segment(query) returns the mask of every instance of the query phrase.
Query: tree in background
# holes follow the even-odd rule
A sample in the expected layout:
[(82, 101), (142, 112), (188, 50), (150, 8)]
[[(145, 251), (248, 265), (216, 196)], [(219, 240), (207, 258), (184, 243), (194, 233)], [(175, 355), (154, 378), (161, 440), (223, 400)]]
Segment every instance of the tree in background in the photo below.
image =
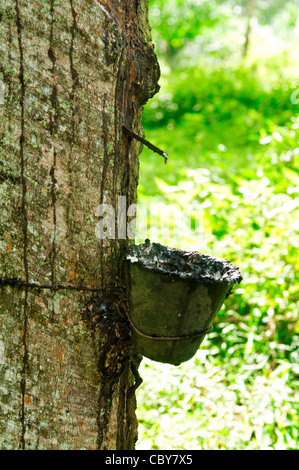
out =
[(248, 50), (250, 35), (252, 28), (252, 19), (255, 18), (260, 25), (266, 25), (275, 26), (276, 32), (283, 35), (291, 33), (296, 26), (299, 10), (298, 1), (268, 0), (259, 3), (254, 0), (173, 0), (151, 0), (150, 21), (154, 29), (154, 43), (156, 44), (159, 57), (174, 69), (185, 64), (188, 57), (189, 63), (195, 63), (197, 59), (205, 55), (212, 57), (227, 59), (231, 58), (232, 52), (245, 57)]

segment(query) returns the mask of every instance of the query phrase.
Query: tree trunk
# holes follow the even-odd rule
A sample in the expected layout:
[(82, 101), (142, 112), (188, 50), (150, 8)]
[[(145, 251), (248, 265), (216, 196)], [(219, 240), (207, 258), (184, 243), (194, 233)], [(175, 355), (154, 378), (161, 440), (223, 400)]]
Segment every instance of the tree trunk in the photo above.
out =
[(127, 239), (99, 240), (96, 235), (96, 208), (102, 203), (110, 204), (116, 209), (116, 236), (118, 232), (117, 197), (126, 196), (127, 205), (135, 202), (138, 179), (138, 157), (142, 146), (122, 132), (123, 124), (140, 134), (142, 106), (156, 91), (159, 69), (150, 39), (146, 0), (44, 0), (33, 2), (22, 0), (5, 0), (5, 6), (0, 6), (0, 81), (5, 96), (0, 105), (0, 205), (0, 449), (133, 449), (137, 438), (137, 424), (135, 415), (134, 374), (136, 359), (124, 310), (127, 296), (122, 263), (122, 250), (127, 243)]
[(254, 13), (256, 0), (248, 0), (246, 7), (247, 26), (246, 28), (245, 39), (242, 53), (242, 57), (245, 58), (247, 57), (250, 43), (251, 32), (251, 28), (252, 18)]

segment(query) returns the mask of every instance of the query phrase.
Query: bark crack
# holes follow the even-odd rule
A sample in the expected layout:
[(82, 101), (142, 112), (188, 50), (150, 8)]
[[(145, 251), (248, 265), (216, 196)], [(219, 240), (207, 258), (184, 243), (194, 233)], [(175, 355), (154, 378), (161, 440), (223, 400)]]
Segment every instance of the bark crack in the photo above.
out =
[[(20, 146), (19, 153), (21, 169), (22, 193), (22, 204), (23, 227), (23, 260), (26, 284), (29, 282), (28, 257), (28, 219), (26, 199), (27, 187), (27, 183), (25, 173), (25, 158), (24, 154), (25, 134), (25, 98), (26, 88), (24, 76), (24, 57), (22, 35), (22, 28), (23, 30), (19, 5), (19, 1), (16, 0), (15, 6), (16, 16), (16, 22), (18, 38), (18, 43), (20, 60), (19, 73), (19, 79), (21, 87), (20, 94), (21, 122)], [(20, 448), (24, 451), (26, 446), (25, 437), (26, 430), (25, 415), (26, 376), (28, 364), (27, 330), (28, 322), (28, 317), (27, 313), (28, 305), (28, 289), (26, 286), (25, 290), (23, 316), (23, 328), (22, 332), (23, 354), (21, 377), (21, 392), (22, 400), (20, 421), (21, 419), (21, 425)]]
[[(124, 52), (122, 47), (121, 49), (117, 65), (116, 82), (114, 94), (114, 134), (115, 132), (114, 141), (114, 150), (113, 179), (113, 187), (114, 203), (114, 207), (117, 207), (116, 199), (118, 192), (117, 187), (117, 183), (119, 178), (120, 164), (120, 158), (122, 155), (123, 150), (120, 130), (120, 126), (123, 120), (123, 83), (124, 85), (123, 76), (123, 69), (122, 71), (123, 63), (123, 58)], [(116, 217), (116, 233), (118, 233), (118, 211)], [(115, 247), (114, 247), (116, 252), (116, 245)]]
[[(108, 144), (109, 140), (108, 121), (108, 115), (106, 109), (107, 101), (107, 97), (106, 92), (103, 97), (102, 125), (103, 142), (104, 158), (101, 179), (100, 205), (104, 203), (104, 192), (106, 180), (106, 176), (109, 163)], [(101, 282), (103, 283), (104, 276), (104, 272), (103, 265), (104, 267), (103, 258), (103, 241), (101, 238), (100, 243), (100, 250)]]
[(102, 125), (103, 133), (103, 141), (104, 157), (103, 168), (101, 186), (101, 197), (100, 201), (102, 205), (103, 201), (104, 195), (104, 189), (106, 181), (106, 176), (109, 160), (108, 150), (107, 148), (109, 140), (108, 129), (108, 116), (106, 110), (107, 100), (107, 96), (108, 95), (104, 94), (103, 101)]
[[(52, 92), (50, 98), (52, 108), (50, 115), (50, 135), (53, 137), (57, 131), (59, 114), (58, 91), (55, 81), (56, 65), (56, 58), (54, 50), (54, 25), (55, 21), (54, 12), (54, 0), (51, 0), (51, 4), (50, 11), (51, 15), (50, 38), (50, 47), (48, 51), (48, 56), (52, 63), (52, 67), (51, 72), (54, 80)], [(51, 193), (53, 216), (53, 227), (54, 225), (52, 244), (50, 256), (51, 272), (51, 281), (54, 289), (56, 285), (56, 269), (55, 267), (57, 250), (56, 243), (57, 226), (56, 205), (56, 194), (57, 180), (55, 174), (57, 159), (57, 153), (54, 146), (53, 153), (53, 159), (50, 171), (51, 183)]]

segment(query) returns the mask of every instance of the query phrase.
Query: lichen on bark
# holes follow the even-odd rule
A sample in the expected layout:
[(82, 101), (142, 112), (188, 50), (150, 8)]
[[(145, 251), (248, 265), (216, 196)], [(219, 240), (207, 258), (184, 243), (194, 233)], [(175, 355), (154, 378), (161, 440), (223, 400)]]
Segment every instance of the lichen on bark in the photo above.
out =
[(131, 365), (137, 359), (132, 348), (129, 329), (122, 308), (126, 292), (121, 253), (127, 240), (97, 240), (95, 208), (104, 201), (117, 207), (118, 196), (126, 196), (128, 205), (136, 201), (140, 144), (129, 139), (122, 131), (123, 123), (141, 134), (142, 105), (158, 90), (159, 69), (151, 42), (147, 14), (147, 1), (129, 0), (42, 0), (35, 2), (20, 0), (6, 0), (5, 7), (0, 6), (0, 78), (5, 88), (5, 101), (0, 107), (0, 337), (5, 359), (0, 363), (0, 449), (133, 449), (137, 434), (134, 394), (129, 393), (134, 382)]

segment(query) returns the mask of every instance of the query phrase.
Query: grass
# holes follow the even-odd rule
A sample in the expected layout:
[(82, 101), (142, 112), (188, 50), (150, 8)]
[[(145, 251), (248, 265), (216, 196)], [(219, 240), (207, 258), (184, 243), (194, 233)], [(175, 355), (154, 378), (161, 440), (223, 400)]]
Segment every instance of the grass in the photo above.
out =
[[(169, 153), (169, 161), (166, 167), (161, 159), (146, 149), (141, 156), (139, 203), (150, 211), (151, 203), (161, 204), (160, 215), (152, 214), (151, 220), (143, 220), (142, 228), (137, 235), (137, 243), (147, 238), (168, 245), (229, 259), (240, 267), (244, 279), (220, 311), (212, 333), (208, 336), (194, 358), (178, 367), (143, 360), (140, 371), (145, 381), (138, 391), (139, 449), (294, 449), (298, 448), (299, 410), (298, 377), (299, 341), (298, 305), (299, 189), (299, 130), (298, 105), (291, 102), (293, 78), (282, 74), (279, 65), (286, 57), (258, 65), (253, 63), (239, 66), (191, 68), (172, 77), (159, 95), (146, 107), (144, 121), (147, 138)], [(172, 204), (181, 209), (182, 217), (172, 225), (171, 237), (166, 230), (167, 208)], [(199, 204), (204, 224), (197, 229), (190, 227), (190, 205)]]

